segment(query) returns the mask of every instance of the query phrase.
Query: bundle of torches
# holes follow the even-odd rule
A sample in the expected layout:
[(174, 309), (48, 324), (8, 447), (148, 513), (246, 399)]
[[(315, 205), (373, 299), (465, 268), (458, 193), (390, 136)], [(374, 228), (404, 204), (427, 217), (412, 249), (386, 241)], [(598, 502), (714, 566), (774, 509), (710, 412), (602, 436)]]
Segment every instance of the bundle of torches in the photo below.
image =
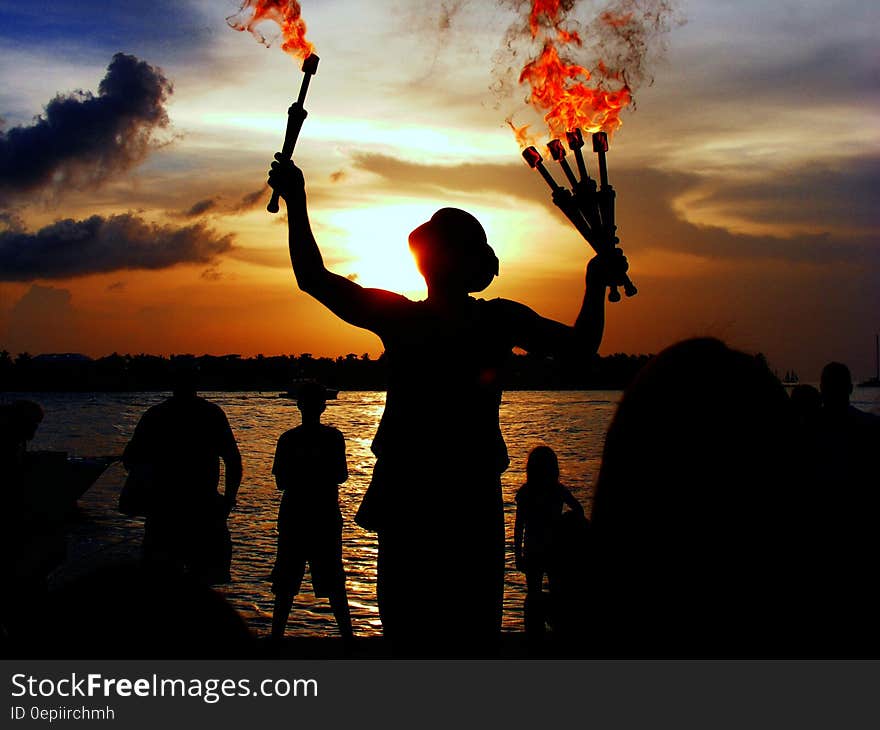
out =
[[(538, 171), (551, 189), (554, 202), (599, 256), (621, 255), (615, 250), (619, 241), (616, 235), (615, 212), (615, 191), (608, 181), (606, 154), (608, 150), (608, 138), (605, 132), (599, 131), (592, 135), (593, 150), (598, 155), (599, 185), (589, 176), (583, 154), (584, 139), (580, 128), (566, 132), (568, 147), (574, 154), (578, 171), (577, 176), (566, 159), (566, 148), (560, 139), (551, 139), (547, 144), (551, 157), (558, 162), (571, 186), (571, 190), (559, 185), (544, 165), (542, 156), (534, 146), (528, 147), (521, 153), (529, 166)], [(618, 287), (622, 286), (627, 297), (634, 296), (638, 291), (626, 273), (610, 287), (608, 298), (613, 303), (621, 300)]]

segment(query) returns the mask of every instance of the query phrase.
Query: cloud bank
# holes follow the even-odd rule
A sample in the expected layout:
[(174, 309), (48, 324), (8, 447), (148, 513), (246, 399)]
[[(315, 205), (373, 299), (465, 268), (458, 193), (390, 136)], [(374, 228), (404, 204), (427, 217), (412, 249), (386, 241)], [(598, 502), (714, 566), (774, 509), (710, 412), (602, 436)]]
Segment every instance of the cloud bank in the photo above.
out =
[(221, 235), (201, 222), (184, 226), (160, 225), (148, 222), (132, 213), (104, 217), (95, 215), (83, 220), (63, 219), (32, 233), (17, 227), (0, 232), (0, 281), (31, 281), (37, 279), (62, 279), (121, 270), (154, 270), (167, 268), (184, 263), (208, 264), (233, 248), (233, 238), (229, 234)]
[(96, 94), (82, 90), (66, 95), (59, 94), (46, 105), (44, 113), (30, 126), (17, 126), (0, 134), (0, 196), (31, 194), (50, 187), (60, 191), (65, 185), (96, 186), (139, 163), (156, 144), (155, 133), (169, 125), (165, 104), (172, 91), (172, 84), (160, 70), (131, 55), (117, 53), (113, 58)]

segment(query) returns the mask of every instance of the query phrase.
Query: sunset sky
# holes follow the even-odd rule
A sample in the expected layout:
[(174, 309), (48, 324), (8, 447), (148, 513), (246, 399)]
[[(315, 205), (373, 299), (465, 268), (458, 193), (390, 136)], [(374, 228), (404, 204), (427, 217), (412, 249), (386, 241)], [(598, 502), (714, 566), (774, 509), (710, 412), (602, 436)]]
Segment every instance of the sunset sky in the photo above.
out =
[[(298, 61), (226, 26), (239, 4), (228, 0), (128, 2), (0, 2), (0, 348), (11, 352), (300, 354), (381, 353), (378, 337), (341, 323), (295, 287), (288, 260), (285, 219), (266, 213), (265, 172), (282, 139), (287, 108), (300, 86)], [(609, 307), (602, 354), (654, 352), (683, 337), (709, 334), (766, 356), (779, 372), (794, 368), (808, 381), (832, 358), (849, 363), (857, 380), (872, 374), (874, 333), (880, 330), (880, 173), (880, 6), (860, 0), (791, 2), (692, 0), (673, 6), (667, 32), (650, 48), (648, 74), (612, 143), (608, 169), (617, 193), (618, 231), (640, 294)], [(505, 118), (536, 126), (506, 49), (518, 2), (479, 0), (422, 3), (405, 0), (302, 0), (302, 12), (321, 61), (306, 103), (309, 114), (294, 156), (306, 175), (313, 226), (329, 267), (362, 283), (424, 297), (424, 287), (407, 250), (406, 235), (441, 206), (465, 207), (482, 221), (501, 262), (501, 275), (480, 297), (512, 297), (551, 317), (572, 323), (579, 307), (588, 248), (552, 205), (544, 182), (525, 166)], [(124, 128), (106, 127), (119, 104), (131, 103), (130, 84), (140, 84), (139, 122)], [(601, 4), (584, 1), (573, 14), (587, 24)], [(95, 95), (86, 115), (83, 96), (50, 101), (80, 89)], [(92, 143), (97, 127), (109, 135), (110, 145)]]

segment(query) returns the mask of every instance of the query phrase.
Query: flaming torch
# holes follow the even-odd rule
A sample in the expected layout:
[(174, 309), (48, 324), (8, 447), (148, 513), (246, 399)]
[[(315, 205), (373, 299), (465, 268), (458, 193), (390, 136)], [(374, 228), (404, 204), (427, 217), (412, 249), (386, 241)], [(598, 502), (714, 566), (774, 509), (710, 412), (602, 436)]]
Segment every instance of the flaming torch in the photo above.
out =
[[(273, 22), (279, 26), (283, 40), (281, 46), (282, 50), (304, 60), (302, 66), (303, 76), (297, 100), (289, 107), (285, 137), (281, 153), (283, 159), (290, 159), (307, 113), (304, 108), (305, 97), (312, 77), (316, 73), (319, 60), (313, 44), (306, 39), (306, 25), (302, 17), (301, 8), (297, 0), (243, 0), (238, 14), (227, 17), (227, 23), (233, 30), (250, 32), (261, 44), (270, 46), (272, 41), (259, 30), (265, 22)], [(274, 192), (266, 209), (273, 214), (279, 211), (278, 193)]]
[[(541, 114), (553, 139), (547, 145), (551, 157), (559, 164), (571, 190), (557, 184), (535, 147), (525, 148), (523, 156), (531, 167), (539, 172), (552, 190), (553, 201), (600, 256), (619, 255), (615, 210), (615, 191), (609, 183), (607, 166), (608, 136), (621, 127), (620, 112), (632, 102), (633, 86), (645, 77), (642, 61), (658, 29), (662, 28), (669, 11), (664, 4), (651, 1), (624, 10), (611, 3), (599, 3), (600, 10), (591, 26), (579, 26), (567, 21), (578, 1), (532, 0), (518, 5), (528, 13), (522, 32), (541, 50), (522, 67), (518, 81), (529, 86), (527, 103)], [(590, 178), (582, 149), (585, 143), (582, 130), (592, 132), (593, 149), (597, 156), (597, 179)], [(627, 296), (634, 296), (638, 290), (624, 273), (610, 288), (609, 301), (620, 301), (618, 286), (622, 286)], [(589, 59), (588, 66), (575, 61), (573, 57), (595, 45), (606, 59)], [(528, 125), (518, 128), (508, 119), (521, 147), (531, 143), (526, 141)], [(575, 159), (575, 166), (568, 163), (563, 135)], [(585, 47), (581, 34), (586, 29), (594, 43)]]
[[(552, 157), (558, 162), (572, 187), (572, 192), (559, 185), (544, 165), (542, 156), (534, 146), (527, 147), (522, 154), (529, 166), (538, 171), (551, 189), (553, 201), (598, 255), (611, 255), (619, 241), (613, 221), (614, 190), (607, 183), (607, 170), (604, 163), (604, 150), (600, 162), (600, 178), (606, 182), (598, 192), (595, 183), (587, 174), (581, 150), (583, 143), (581, 132), (577, 129), (567, 135), (570, 147), (575, 155), (581, 177), (579, 181), (565, 158), (566, 154), (562, 141), (555, 139), (547, 143)], [(610, 287), (608, 300), (615, 303), (621, 299), (617, 286), (622, 286), (628, 297), (634, 296), (638, 291), (626, 273)]]
[[(288, 118), (283, 146), (281, 152), (282, 158), (286, 160), (290, 159), (304, 121), (308, 113), (304, 108), (305, 99), (312, 76), (316, 73), (320, 58), (312, 52), (304, 61), (302, 65), (303, 77), (297, 100), (288, 108)], [(279, 211), (279, 194), (274, 190), (270, 201), (267, 206), (267, 211), (274, 214)]]

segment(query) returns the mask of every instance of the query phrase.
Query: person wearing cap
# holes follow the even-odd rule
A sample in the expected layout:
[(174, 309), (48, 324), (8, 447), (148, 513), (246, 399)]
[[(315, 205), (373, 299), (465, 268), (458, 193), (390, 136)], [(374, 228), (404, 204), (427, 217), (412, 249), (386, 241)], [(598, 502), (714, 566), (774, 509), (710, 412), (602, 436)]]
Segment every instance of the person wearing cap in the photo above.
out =
[(319, 383), (311, 381), (301, 384), (297, 394), (297, 405), (302, 417), (302, 424), (283, 433), (278, 440), (273, 465), (276, 486), (283, 494), (277, 520), (278, 538), (277, 555), (272, 574), (272, 591), (275, 596), (272, 625), (272, 640), (277, 643), (284, 637), (287, 622), (295, 598), (300, 591), (308, 561), (315, 596), (328, 598), (345, 646), (350, 647), (354, 638), (345, 584), (345, 576), (342, 557), (342, 518), (338, 501), (338, 487), (348, 479), (345, 438), (337, 428), (321, 423), (321, 416), (326, 408), (327, 390)]
[(287, 203), (291, 262), (298, 285), (346, 322), (376, 333), (384, 344), (389, 366), (386, 406), (372, 448), (377, 458), (372, 479), (355, 521), (379, 533), (377, 594), (384, 635), (396, 653), (461, 655), (493, 653), (500, 632), (503, 589), (505, 538), (500, 476), (510, 463), (499, 425), (503, 370), (515, 346), (534, 353), (585, 358), (595, 354), (603, 334), (605, 290), (626, 266), (625, 258), (593, 259), (587, 267), (584, 303), (573, 327), (542, 317), (520, 303), (500, 298), (485, 300), (469, 296), (488, 287), (498, 273), (498, 261), (478, 220), (462, 209), (442, 208), (409, 235), (409, 245), (427, 285), (427, 299), (418, 302), (385, 290), (366, 288), (326, 268), (309, 223), (303, 174), (292, 162), (275, 158), (268, 181)]

